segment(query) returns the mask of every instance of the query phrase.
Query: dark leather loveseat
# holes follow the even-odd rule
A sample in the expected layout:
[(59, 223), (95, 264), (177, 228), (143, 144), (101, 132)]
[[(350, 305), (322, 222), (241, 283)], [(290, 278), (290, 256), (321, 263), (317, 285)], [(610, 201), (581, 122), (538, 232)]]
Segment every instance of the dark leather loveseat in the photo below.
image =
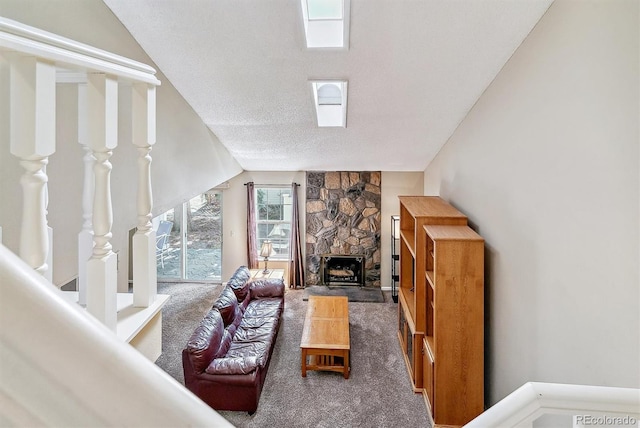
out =
[(192, 335), (182, 353), (185, 386), (214, 409), (256, 412), (260, 396), (275, 343), (284, 307), (284, 284), (281, 279), (257, 280), (249, 283), (250, 275), (249, 270), (243, 266), (236, 271)]

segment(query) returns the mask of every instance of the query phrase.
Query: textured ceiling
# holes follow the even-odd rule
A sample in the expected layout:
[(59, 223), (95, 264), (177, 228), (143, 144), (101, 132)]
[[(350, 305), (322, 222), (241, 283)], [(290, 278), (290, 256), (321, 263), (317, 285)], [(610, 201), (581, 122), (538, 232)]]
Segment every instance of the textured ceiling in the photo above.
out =
[[(245, 170), (352, 170), (423, 171), (499, 71), (554, 0), (351, 0), (350, 47), (346, 51), (308, 50), (305, 46), (300, 2), (296, 0), (103, 0), (165, 75)], [(317, 128), (309, 79), (348, 79), (347, 128)]]

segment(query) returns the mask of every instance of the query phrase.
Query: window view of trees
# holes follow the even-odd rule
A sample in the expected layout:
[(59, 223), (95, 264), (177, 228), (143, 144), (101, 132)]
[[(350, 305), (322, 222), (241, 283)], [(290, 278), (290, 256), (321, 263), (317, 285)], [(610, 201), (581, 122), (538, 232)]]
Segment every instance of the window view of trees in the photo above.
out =
[(192, 198), (183, 204), (161, 215), (159, 219), (171, 223), (171, 228), (166, 242), (159, 242), (157, 246), (158, 260), (158, 279), (163, 280), (167, 279), (198, 280), (220, 280), (222, 264), (222, 218), (221, 213), (222, 193), (214, 191), (210, 191)]

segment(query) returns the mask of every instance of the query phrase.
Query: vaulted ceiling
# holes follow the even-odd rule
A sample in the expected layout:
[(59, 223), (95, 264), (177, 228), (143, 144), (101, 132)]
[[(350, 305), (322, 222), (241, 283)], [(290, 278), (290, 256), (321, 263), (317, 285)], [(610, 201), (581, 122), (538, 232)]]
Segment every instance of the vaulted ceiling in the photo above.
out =
[[(306, 48), (300, 0), (103, 0), (170, 81), (245, 170), (351, 170), (422, 171), (446, 142), (484, 91), (554, 0), (350, 0), (349, 50), (310, 50)], [(347, 128), (318, 128), (310, 81), (314, 79), (343, 79), (348, 81)]]

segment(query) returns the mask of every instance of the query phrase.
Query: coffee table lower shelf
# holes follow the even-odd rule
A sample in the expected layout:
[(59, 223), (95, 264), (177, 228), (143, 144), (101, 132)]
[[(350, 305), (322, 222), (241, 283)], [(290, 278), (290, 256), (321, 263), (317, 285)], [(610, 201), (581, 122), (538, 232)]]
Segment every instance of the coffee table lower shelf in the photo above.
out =
[(344, 378), (348, 380), (350, 371), (349, 360), (349, 350), (347, 349), (334, 350), (322, 349), (304, 349), (303, 347), (301, 356), (302, 364), (302, 376), (306, 378), (306, 372), (311, 370), (326, 371), (332, 371), (342, 373)]

